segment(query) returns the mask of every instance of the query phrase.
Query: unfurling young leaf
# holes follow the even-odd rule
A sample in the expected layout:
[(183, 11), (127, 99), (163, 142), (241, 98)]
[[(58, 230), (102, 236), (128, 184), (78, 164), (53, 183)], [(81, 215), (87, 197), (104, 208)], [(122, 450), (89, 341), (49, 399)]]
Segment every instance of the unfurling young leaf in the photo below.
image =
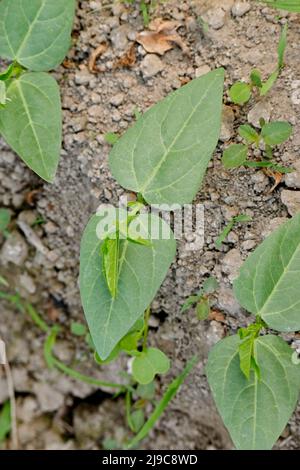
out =
[(203, 178), (219, 137), (221, 122), (224, 70), (219, 69), (193, 80), (171, 94), (148, 110), (115, 144), (110, 154), (110, 166), (112, 173), (121, 186), (127, 189), (141, 194), (148, 204), (182, 204), (191, 202), (198, 190)]
[(124, 337), (150, 304), (165, 277), (176, 252), (176, 244), (171, 230), (165, 222), (157, 216), (148, 214), (140, 214), (137, 218), (147, 236), (143, 237), (151, 240), (151, 246), (143, 246), (120, 238), (118, 285), (116, 296), (112, 297), (101, 268), (102, 264), (101, 246), (104, 240), (97, 236), (97, 228), (102, 219), (100, 215), (93, 216), (86, 228), (81, 242), (80, 263), (80, 291), (85, 314), (96, 349), (101, 359), (105, 360), (123, 337)]
[(229, 91), (229, 95), (232, 101), (236, 104), (244, 104), (246, 103), (250, 100), (251, 96), (251, 88), (247, 83), (243, 82), (237, 82), (231, 87)]
[(134, 358), (132, 365), (132, 373), (134, 378), (138, 383), (146, 385), (153, 381), (155, 375), (160, 374), (164, 374), (169, 371), (170, 366), (170, 362), (167, 356), (163, 352), (158, 349), (154, 348), (150, 348), (140, 353), (140, 355)]
[(120, 244), (119, 235), (117, 231), (115, 238), (106, 238), (103, 242), (101, 246), (102, 263), (103, 269), (103, 273), (105, 277), (108, 288), (112, 297), (115, 298), (117, 293), (117, 289), (119, 273), (119, 254)]
[(222, 162), (225, 168), (228, 169), (235, 168), (243, 165), (247, 158), (248, 150), (247, 146), (242, 144), (233, 144), (225, 150), (222, 157)]
[(279, 76), (279, 73), (277, 69), (276, 69), (263, 84), (261, 88), (260, 94), (261, 96), (265, 96), (271, 89), (273, 87)]

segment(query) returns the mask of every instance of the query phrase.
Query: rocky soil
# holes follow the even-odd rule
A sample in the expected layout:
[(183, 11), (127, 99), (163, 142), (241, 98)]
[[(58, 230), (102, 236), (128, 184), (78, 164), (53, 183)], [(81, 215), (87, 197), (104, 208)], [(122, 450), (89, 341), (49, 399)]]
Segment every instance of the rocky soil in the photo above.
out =
[[(202, 250), (190, 251), (185, 240), (179, 241), (177, 257), (154, 303), (150, 339), (173, 359), (171, 372), (160, 380), (158, 395), (194, 353), (200, 355), (200, 361), (182, 389), (142, 447), (149, 449), (199, 449), (232, 448), (232, 443), (216, 411), (205, 377), (204, 368), (209, 349), (221, 338), (251, 321), (233, 297), (231, 284), (242, 262), (264, 237), (291, 215), (300, 210), (300, 171), (299, 156), (300, 134), (300, 39), (299, 16), (282, 14), (251, 1), (217, 0), (164, 1), (153, 11), (153, 16), (180, 21), (179, 33), (187, 49), (174, 48), (161, 56), (149, 54), (135, 42), (136, 34), (145, 29), (137, 7), (104, 0), (79, 0), (73, 36), (73, 46), (65, 62), (54, 74), (61, 86), (64, 120), (64, 141), (59, 169), (54, 185), (45, 184), (31, 173), (2, 141), (0, 145), (0, 207), (10, 208), (12, 219), (9, 238), (0, 238), (0, 272), (9, 282), (11, 291), (17, 289), (21, 296), (37, 308), (49, 325), (57, 323), (62, 327), (55, 353), (63, 361), (96, 377), (119, 381), (119, 371), (127, 365), (117, 364), (99, 369), (84, 341), (70, 333), (71, 321), (84, 321), (78, 287), (79, 245), (82, 231), (91, 214), (100, 203), (117, 203), (124, 190), (113, 180), (108, 167), (109, 146), (103, 136), (108, 132), (122, 133), (134, 122), (136, 110), (141, 112), (190, 80), (220, 65), (226, 69), (226, 91), (235, 80), (246, 80), (252, 68), (257, 66), (266, 76), (276, 65), (276, 46), (282, 25), (289, 20), (289, 42), (286, 58), (287, 65), (276, 85), (266, 98), (249, 102), (244, 108), (232, 106), (226, 92), (221, 140), (195, 202), (203, 204), (205, 209), (205, 242)], [(109, 438), (121, 442), (128, 433), (125, 422), (123, 398), (113, 400), (110, 392), (73, 380), (46, 366), (43, 357), (44, 334), (21, 312), (8, 302), (0, 301), (0, 336), (6, 342), (16, 390), (20, 447), (24, 449), (102, 449)], [(294, 125), (294, 135), (276, 154), (277, 161), (295, 168), (272, 192), (273, 180), (261, 171), (245, 169), (226, 171), (220, 161), (222, 151), (230, 141), (238, 140), (236, 128), (247, 119), (255, 124), (262, 115), (267, 119), (287, 120)], [(211, 320), (200, 323), (192, 311), (182, 314), (180, 308), (185, 298), (197, 290), (208, 275), (217, 277), (221, 285), (213, 300), (214, 310), (220, 312)], [(300, 406), (286, 428), (277, 445), (279, 449), (300, 448)], [(252, 221), (236, 227), (219, 250), (213, 244), (225, 223), (238, 213), (250, 214)], [(101, 43), (106, 45), (96, 62), (97, 72), (92, 74), (87, 66), (91, 54)], [(6, 380), (3, 373), (0, 377), (0, 405), (8, 398)], [(1, 447), (10, 447), (8, 440)]]

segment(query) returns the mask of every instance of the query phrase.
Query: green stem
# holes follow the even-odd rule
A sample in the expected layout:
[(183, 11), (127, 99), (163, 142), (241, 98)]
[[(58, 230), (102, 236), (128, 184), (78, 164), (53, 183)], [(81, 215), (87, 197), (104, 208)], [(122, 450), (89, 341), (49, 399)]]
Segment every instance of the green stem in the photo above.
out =
[(150, 306), (146, 309), (145, 314), (145, 323), (144, 332), (143, 343), (142, 347), (143, 351), (145, 351), (147, 347), (147, 343), (149, 328), (150, 309)]
[(131, 431), (135, 430), (134, 429), (134, 428), (131, 417), (131, 391), (129, 390), (126, 391), (125, 401), (126, 411), (126, 415), (127, 423)]
[(176, 378), (171, 382), (162, 398), (158, 403), (149, 418), (135, 437), (126, 445), (125, 449), (131, 449), (137, 446), (138, 443), (146, 437), (157, 421), (163, 413), (169, 403), (174, 397), (185, 380), (191, 371), (198, 361), (198, 359), (195, 355), (187, 364), (182, 373)]

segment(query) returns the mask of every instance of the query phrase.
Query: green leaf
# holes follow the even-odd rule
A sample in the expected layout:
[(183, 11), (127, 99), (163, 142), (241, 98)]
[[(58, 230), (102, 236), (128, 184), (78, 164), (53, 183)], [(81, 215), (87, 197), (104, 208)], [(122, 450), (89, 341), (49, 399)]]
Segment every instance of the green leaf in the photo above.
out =
[(109, 132), (110, 133), (106, 133), (104, 137), (106, 142), (111, 145), (114, 145), (119, 139), (119, 135), (115, 133)]
[(275, 1), (269, 0), (264, 0), (264, 4), (265, 3), (269, 6), (275, 8), (285, 10), (292, 12), (300, 12), (300, 7), (299, 0), (273, 0)]
[(190, 203), (199, 189), (219, 136), (221, 121), (224, 69), (218, 69), (194, 80), (173, 93), (147, 111), (118, 141), (114, 146), (110, 155), (110, 167), (113, 175), (121, 186), (127, 189), (141, 194), (149, 204), (177, 204)]
[(4, 441), (11, 429), (11, 409), (10, 402), (9, 400), (4, 403), (4, 404), (0, 412), (0, 443)]
[(147, 400), (151, 400), (154, 398), (155, 394), (155, 382), (153, 381), (149, 383), (144, 385), (143, 384), (139, 384), (136, 390), (137, 395), (142, 398)]
[[(150, 236), (150, 229), (155, 231), (155, 227), (160, 226), (163, 232), (157, 233), (157, 238), (152, 240), (151, 246), (143, 246), (126, 241), (120, 239), (119, 277), (117, 294), (115, 298), (111, 296), (102, 272), (101, 245), (103, 241), (97, 237), (96, 229), (102, 219), (100, 214), (92, 217), (86, 228), (81, 242), (80, 265), (80, 290), (85, 314), (96, 349), (101, 359), (106, 359), (114, 348), (149, 306), (166, 275), (170, 265), (175, 255), (176, 245), (172, 232), (166, 223), (154, 215), (141, 214), (136, 219)], [(163, 239), (162, 235), (169, 237), (169, 239)]]
[(257, 87), (259, 88), (263, 87), (262, 86), (261, 72), (259, 70), (255, 69), (254, 68), (251, 72), (250, 77), (252, 85)]
[(249, 256), (242, 266), (239, 277), (234, 282), (234, 289), (236, 297), (244, 308), (253, 314), (261, 316), (268, 326), (279, 331), (300, 331), (300, 216), (300, 212), (276, 230)]
[(7, 228), (9, 224), (11, 219), (10, 212), (9, 210), (4, 208), (0, 208), (0, 233), (5, 231)]
[(76, 336), (85, 336), (87, 331), (87, 329), (85, 325), (81, 323), (77, 322), (72, 322), (71, 325), (71, 333)]
[(234, 217), (233, 220), (234, 218), (234, 222), (235, 224), (238, 223), (244, 223), (252, 221), (252, 217), (245, 214), (239, 214), (239, 215)]
[(223, 152), (222, 161), (223, 164), (226, 169), (235, 168), (240, 166), (243, 165), (247, 158), (248, 149), (246, 145), (240, 144), (233, 144), (229, 147)]
[(167, 407), (170, 402), (175, 396), (187, 377), (195, 366), (198, 361), (197, 357), (194, 357), (190, 360), (189, 360), (181, 374), (172, 381), (169, 385), (161, 400), (159, 401), (154, 410), (138, 434), (132, 440), (126, 447), (126, 449), (130, 449), (135, 447), (139, 442), (145, 438), (158, 420), (161, 416)]
[(300, 377), (300, 368), (292, 364), (291, 357), (291, 349), (281, 338), (271, 335), (257, 338), (254, 343), (254, 355), (261, 372), (261, 380), (253, 370), (248, 381), (240, 369), (238, 345), (240, 341), (239, 336), (235, 335), (222, 340), (214, 347), (210, 353), (206, 370), (209, 383), (218, 409), (237, 449), (244, 450), (250, 450), (271, 449), (283, 430), (296, 405), (299, 393)]
[(7, 102), (5, 108), (0, 110), (0, 132), (6, 141), (30, 168), (46, 181), (53, 181), (57, 167), (59, 158), (61, 143), (61, 107), (59, 89), (57, 83), (50, 75), (43, 73), (25, 73), (18, 78), (12, 81), (7, 90)]
[(105, 277), (108, 288), (112, 297), (114, 298), (116, 297), (118, 281), (119, 273), (119, 250), (120, 246), (119, 237), (116, 233), (116, 238), (112, 239), (108, 238), (104, 240), (101, 246), (101, 252), (103, 269), (103, 273)]
[(278, 46), (278, 68), (281, 69), (284, 67), (284, 56), (287, 45), (287, 39), (288, 23), (286, 23), (283, 28), (281, 34)]
[(236, 104), (244, 104), (248, 102), (251, 97), (251, 88), (247, 83), (243, 82), (237, 82), (231, 87), (229, 91), (229, 95), (232, 101)]
[(210, 310), (210, 304), (208, 299), (204, 297), (197, 302), (196, 310), (197, 318), (200, 320), (205, 320), (209, 316)]
[(114, 361), (119, 355), (121, 351), (121, 350), (118, 344), (106, 359), (104, 360), (101, 359), (97, 352), (94, 353), (94, 358), (97, 364), (102, 365), (108, 364)]
[(208, 295), (211, 294), (217, 290), (219, 286), (219, 284), (216, 278), (212, 276), (208, 278), (203, 282), (203, 288), (202, 286), (203, 293)]
[(246, 125), (241, 125), (238, 130), (239, 133), (241, 137), (245, 139), (246, 141), (250, 143), (254, 143), (258, 144), (260, 139), (260, 136), (252, 126), (248, 124), (244, 124)]
[(277, 68), (269, 77), (266, 82), (264, 82), (260, 90), (260, 94), (261, 96), (265, 96), (271, 89), (273, 87), (279, 76), (279, 71)]
[(164, 353), (158, 349), (154, 348), (149, 348), (138, 356), (134, 358), (132, 365), (132, 374), (134, 378), (138, 383), (143, 384), (148, 384), (153, 381), (153, 380), (157, 374), (164, 374), (169, 371), (170, 365), (170, 361)]
[(182, 313), (186, 311), (192, 307), (199, 299), (199, 295), (189, 296), (188, 298), (183, 305), (181, 309), (181, 311)]
[(5, 106), (7, 98), (6, 97), (6, 86), (4, 82), (2, 81), (0, 81), (0, 110), (2, 106)]
[(61, 63), (67, 52), (70, 45), (70, 36), (73, 22), (75, 7), (75, 0), (1, 0), (0, 5), (0, 56), (16, 61), (28, 69), (35, 71), (47, 71), (52, 69)]
[(139, 432), (139, 431), (142, 427), (144, 424), (145, 420), (145, 416), (143, 410), (139, 409), (140, 410), (136, 410), (131, 413), (130, 420), (132, 427), (131, 431), (132, 430), (135, 433)]
[(261, 136), (266, 144), (271, 146), (280, 144), (284, 142), (291, 136), (292, 132), (292, 126), (288, 122), (282, 121), (278, 121), (276, 122), (272, 122), (264, 125), (262, 129)]
[(119, 344), (120, 349), (127, 352), (136, 351), (138, 346), (139, 339), (141, 338), (141, 332), (135, 332), (137, 331), (129, 333), (123, 338), (122, 338)]
[(242, 371), (247, 379), (251, 378), (250, 377), (251, 365), (253, 352), (254, 340), (255, 340), (254, 336), (249, 336), (244, 339), (239, 345), (238, 350), (239, 350), (240, 366), (241, 371)]

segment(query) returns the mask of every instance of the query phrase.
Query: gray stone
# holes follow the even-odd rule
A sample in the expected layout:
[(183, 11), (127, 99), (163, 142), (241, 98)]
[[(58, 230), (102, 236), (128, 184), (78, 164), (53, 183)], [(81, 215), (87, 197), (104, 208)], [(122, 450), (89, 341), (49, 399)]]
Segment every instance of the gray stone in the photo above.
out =
[(237, 277), (239, 273), (239, 269), (241, 266), (243, 261), (242, 260), (240, 253), (237, 249), (231, 249), (225, 256), (223, 260), (222, 267), (222, 271), (226, 274), (227, 274), (230, 281), (231, 281)]
[(296, 170), (292, 172), (285, 175), (285, 184), (290, 188), (295, 188), (299, 189), (300, 187), (300, 161), (298, 161), (292, 164), (292, 166)]
[(26, 273), (19, 275), (19, 281), (20, 287), (23, 287), (28, 293), (33, 294), (36, 292), (36, 286), (32, 278)]
[(128, 34), (130, 30), (129, 26), (125, 24), (113, 30), (110, 37), (113, 47), (118, 51), (126, 49), (128, 45)]
[(235, 118), (234, 113), (231, 107), (229, 106), (223, 106), (222, 121), (221, 131), (220, 136), (220, 140), (224, 142), (230, 140), (234, 132), (234, 122)]
[(261, 127), (259, 121), (262, 117), (267, 123), (270, 120), (271, 108), (269, 103), (263, 102), (259, 102), (249, 111), (248, 116), (248, 122), (258, 128), (260, 128)]
[(244, 2), (238, 1), (233, 6), (231, 12), (232, 10), (232, 15), (236, 17), (240, 17), (244, 15), (249, 11), (251, 7), (249, 3), (248, 2)]
[(281, 193), (281, 198), (282, 202), (287, 208), (289, 214), (293, 216), (294, 215), (300, 211), (300, 191), (284, 190)]
[(56, 390), (48, 383), (34, 383), (33, 390), (36, 395), (42, 412), (50, 412), (54, 411), (58, 409), (63, 405), (64, 401), (64, 395)]
[(225, 12), (222, 8), (218, 7), (218, 8), (211, 9), (207, 11), (205, 15), (203, 15), (203, 18), (208, 24), (211, 28), (216, 30), (220, 29), (224, 26), (226, 13)]
[(210, 72), (211, 70), (211, 68), (207, 65), (205, 64), (200, 66), (195, 70), (195, 74), (196, 78), (197, 78)]
[(146, 56), (141, 63), (141, 67), (142, 73), (144, 78), (150, 78), (156, 75), (163, 70), (164, 66), (162, 61), (161, 60), (157, 55), (153, 54), (147, 54)]
[(3, 265), (7, 265), (8, 263), (12, 263), (18, 266), (22, 266), (28, 255), (28, 247), (24, 239), (19, 232), (13, 231), (6, 240), (2, 248), (1, 253), (1, 258)]

